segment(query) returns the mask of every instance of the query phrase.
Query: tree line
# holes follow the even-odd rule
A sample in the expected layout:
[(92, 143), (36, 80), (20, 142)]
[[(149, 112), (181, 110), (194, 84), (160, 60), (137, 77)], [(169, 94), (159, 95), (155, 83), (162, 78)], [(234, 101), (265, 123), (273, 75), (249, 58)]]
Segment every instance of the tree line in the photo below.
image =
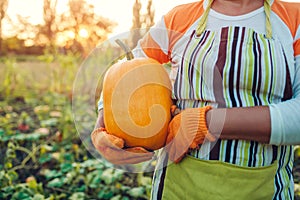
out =
[[(117, 25), (117, 23), (94, 12), (94, 5), (88, 3), (86, 0), (68, 0), (68, 7), (67, 11), (63, 13), (59, 13), (57, 9), (58, 0), (43, 0), (43, 23), (35, 25), (29, 22), (27, 18), (18, 16), (17, 20), (11, 20), (6, 11), (8, 6), (9, 0), (0, 0), (0, 56), (2, 56), (10, 53), (21, 54), (39, 54), (47, 49), (47, 51), (76, 52), (85, 55), (95, 47), (95, 46), (108, 38), (108, 34), (112, 32)], [(129, 42), (131, 46), (135, 46), (138, 39), (145, 33), (141, 29), (145, 30), (146, 29), (153, 25), (154, 17), (154, 10), (152, 0), (135, 0), (132, 6), (132, 13), (133, 19), (131, 28), (133, 31)], [(17, 30), (15, 35), (5, 38), (3, 36), (3, 28), (4, 17), (14, 30)], [(146, 6), (146, 13), (141, 13), (142, 6)]]

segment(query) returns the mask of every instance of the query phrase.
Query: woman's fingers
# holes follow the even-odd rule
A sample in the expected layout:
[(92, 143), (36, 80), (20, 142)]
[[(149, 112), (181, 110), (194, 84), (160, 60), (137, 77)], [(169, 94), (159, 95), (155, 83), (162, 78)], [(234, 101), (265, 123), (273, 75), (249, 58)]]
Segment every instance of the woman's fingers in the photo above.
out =
[(127, 161), (127, 164), (134, 164), (150, 160), (154, 156), (154, 152), (150, 152), (145, 149), (141, 147), (131, 147), (133, 148), (128, 148), (124, 150), (121, 152), (123, 160), (122, 161), (123, 163)]
[(110, 147), (113, 148), (122, 149), (124, 146), (124, 140), (120, 138), (113, 135), (109, 134), (101, 129), (97, 129), (93, 131), (91, 135), (92, 141), (95, 147), (100, 146)]
[(125, 164), (134, 164), (142, 162), (149, 160), (153, 157), (154, 153), (150, 152), (145, 149), (141, 147), (135, 147), (124, 149), (124, 140), (108, 133), (100, 129), (97, 129), (91, 134), (92, 142), (95, 147), (104, 158), (114, 164), (120, 165)]
[(146, 150), (142, 150), (136, 147), (127, 149), (120, 149), (118, 150), (113, 148), (107, 147), (102, 149), (103, 155), (104, 158), (112, 163), (117, 165), (130, 164), (134, 164), (142, 162), (149, 160), (153, 157), (154, 153)]

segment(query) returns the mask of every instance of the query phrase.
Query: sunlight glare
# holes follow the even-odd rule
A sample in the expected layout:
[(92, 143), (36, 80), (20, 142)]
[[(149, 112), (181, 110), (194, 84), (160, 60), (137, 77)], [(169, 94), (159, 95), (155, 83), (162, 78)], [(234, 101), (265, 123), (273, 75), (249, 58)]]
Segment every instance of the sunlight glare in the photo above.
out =
[(74, 39), (75, 37), (75, 33), (72, 31), (66, 31), (66, 37), (69, 39)]
[(83, 28), (82, 27), (79, 31), (79, 33), (78, 33), (81, 38), (85, 38), (85, 39), (89, 37), (89, 33), (87, 29)]

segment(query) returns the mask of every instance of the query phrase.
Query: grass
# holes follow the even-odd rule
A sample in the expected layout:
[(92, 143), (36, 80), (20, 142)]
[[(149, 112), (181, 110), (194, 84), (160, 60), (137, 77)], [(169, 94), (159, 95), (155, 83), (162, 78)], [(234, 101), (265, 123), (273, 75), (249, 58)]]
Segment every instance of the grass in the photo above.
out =
[[(19, 90), (23, 88), (16, 85), (21, 84), (25, 84), (25, 88), (27, 89), (34, 90), (45, 89), (50, 86), (51, 80), (49, 74), (51, 74), (51, 68), (53, 68), (57, 66), (58, 65), (54, 63), (49, 66), (45, 63), (39, 62), (20, 62), (16, 63), (13, 63), (11, 67), (13, 71), (11, 76), (14, 76), (16, 86), (15, 86), (10, 89), (14, 89)], [(8, 73), (7, 65), (4, 63), (0, 63), (0, 80), (4, 80), (6, 78), (4, 74)], [(24, 95), (26, 91), (18, 91), (21, 92), (25, 92), (23, 93)]]

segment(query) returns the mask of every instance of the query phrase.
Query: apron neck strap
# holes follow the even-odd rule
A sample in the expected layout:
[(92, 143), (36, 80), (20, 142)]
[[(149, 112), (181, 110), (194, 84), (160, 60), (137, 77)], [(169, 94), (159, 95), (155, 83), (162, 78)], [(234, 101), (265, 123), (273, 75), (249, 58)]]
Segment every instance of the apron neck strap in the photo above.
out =
[[(213, 0), (208, 0), (208, 3), (201, 18), (198, 24), (196, 31), (196, 35), (198, 36), (202, 34), (206, 28), (208, 15), (211, 8), (212, 2), (213, 4)], [(270, 39), (271, 37), (272, 39), (272, 34), (271, 17), (271, 0), (264, 0), (264, 9), (266, 16), (266, 37)]]

